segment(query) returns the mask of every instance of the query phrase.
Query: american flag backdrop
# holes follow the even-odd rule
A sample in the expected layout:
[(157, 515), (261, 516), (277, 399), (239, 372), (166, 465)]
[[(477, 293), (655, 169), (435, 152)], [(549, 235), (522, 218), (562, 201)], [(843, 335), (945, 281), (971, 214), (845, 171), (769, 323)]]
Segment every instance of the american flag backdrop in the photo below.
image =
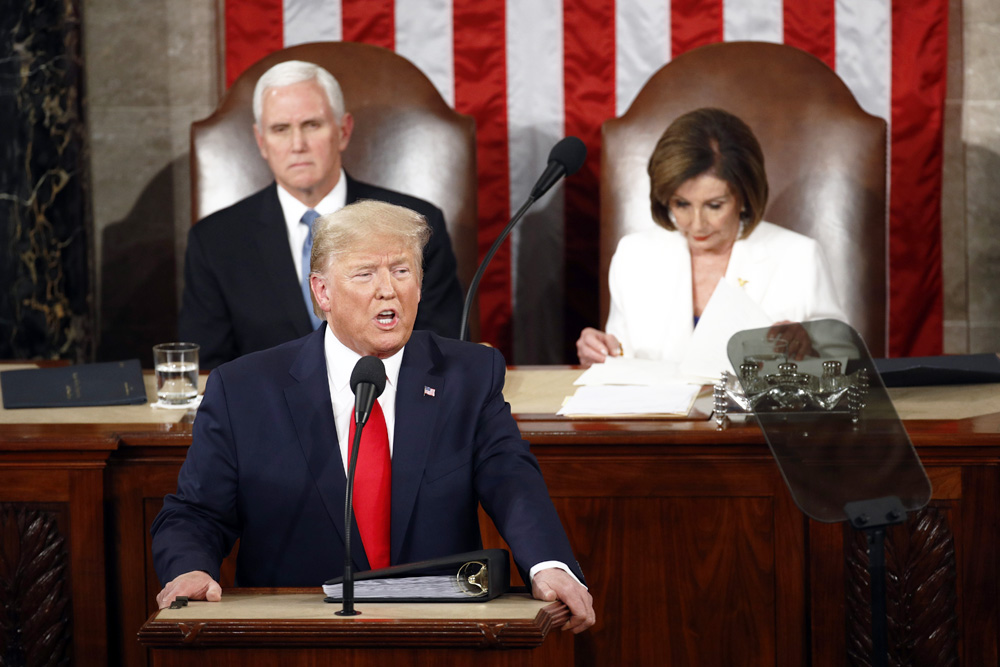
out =
[(418, 65), (456, 110), (474, 116), (477, 126), (480, 250), (484, 254), (540, 175), (552, 144), (569, 133), (581, 137), (590, 151), (584, 169), (538, 203), (493, 260), (480, 288), (482, 339), (496, 344), (513, 364), (575, 361), (572, 344), (583, 325), (598, 326), (598, 185), (601, 123), (625, 112), (644, 82), (670, 59), (695, 47), (720, 41), (749, 40), (785, 43), (814, 54), (840, 74), (865, 110), (888, 120), (890, 138), (889, 195), (889, 349), (892, 356), (940, 354), (943, 323), (940, 210), (948, 0), (226, 0), (225, 17), (227, 84), (261, 56), (281, 48), (311, 41), (340, 40), (366, 42), (392, 49)]

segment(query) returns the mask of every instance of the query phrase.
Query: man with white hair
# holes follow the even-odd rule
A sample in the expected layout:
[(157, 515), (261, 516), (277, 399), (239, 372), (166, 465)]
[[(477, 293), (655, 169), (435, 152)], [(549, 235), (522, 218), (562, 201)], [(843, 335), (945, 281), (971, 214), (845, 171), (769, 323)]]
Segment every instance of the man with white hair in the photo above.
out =
[(274, 175), (275, 182), (247, 198), (200, 221), (190, 230), (185, 263), (185, 282), (179, 326), (180, 339), (199, 343), (202, 368), (211, 368), (249, 352), (264, 349), (299, 337), (316, 329), (322, 322), (313, 312), (308, 284), (308, 257), (312, 242), (311, 222), (354, 201), (369, 199), (389, 202), (415, 210), (426, 218), (433, 232), (423, 255), (424, 289), (415, 327), (448, 336), (458, 336), (463, 294), (456, 275), (456, 263), (441, 210), (425, 201), (354, 180), (343, 169), (341, 155), (350, 141), (354, 120), (346, 110), (339, 84), (329, 72), (313, 63), (289, 60), (271, 67), (258, 81), (253, 95), (254, 133), (261, 154)]

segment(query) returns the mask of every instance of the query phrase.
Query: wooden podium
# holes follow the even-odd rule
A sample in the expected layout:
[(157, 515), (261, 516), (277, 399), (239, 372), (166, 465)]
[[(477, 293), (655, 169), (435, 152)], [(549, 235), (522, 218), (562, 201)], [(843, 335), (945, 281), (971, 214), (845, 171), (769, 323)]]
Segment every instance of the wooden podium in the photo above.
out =
[(285, 667), (325, 664), (350, 666), (385, 665), (453, 665), (510, 666), (527, 664), (566, 666), (574, 664), (572, 635), (557, 630), (570, 618), (565, 605), (535, 600), (528, 595), (510, 594), (485, 603), (355, 603), (361, 615), (347, 618), (334, 615), (341, 605), (325, 603), (319, 589), (228, 589), (219, 603), (192, 602), (184, 608), (160, 610), (152, 615), (138, 633), (139, 640), (149, 651), (149, 665), (160, 667), (235, 664), (248, 666), (280, 664)]

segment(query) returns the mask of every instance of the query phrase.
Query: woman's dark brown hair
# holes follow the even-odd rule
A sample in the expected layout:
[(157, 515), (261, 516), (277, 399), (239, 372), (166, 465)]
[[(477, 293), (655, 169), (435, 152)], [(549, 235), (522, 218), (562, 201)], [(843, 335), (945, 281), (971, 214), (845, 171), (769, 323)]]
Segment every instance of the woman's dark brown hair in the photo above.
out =
[(726, 182), (741, 205), (741, 238), (747, 237), (762, 219), (768, 196), (768, 187), (764, 165), (764, 157), (759, 143), (749, 126), (735, 115), (717, 108), (702, 108), (680, 116), (669, 126), (660, 138), (651, 156), (648, 167), (651, 188), (650, 193), (652, 215), (657, 224), (669, 230), (677, 229), (670, 219), (669, 203), (676, 190), (689, 179), (709, 173)]

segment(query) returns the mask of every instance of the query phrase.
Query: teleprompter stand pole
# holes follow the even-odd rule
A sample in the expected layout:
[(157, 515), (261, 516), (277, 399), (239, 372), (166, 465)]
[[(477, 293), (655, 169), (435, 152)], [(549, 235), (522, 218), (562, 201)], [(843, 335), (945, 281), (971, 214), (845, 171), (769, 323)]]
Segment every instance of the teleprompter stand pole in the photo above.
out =
[(906, 511), (901, 501), (895, 496), (846, 503), (844, 509), (853, 527), (866, 533), (869, 559), (871, 624), (872, 644), (871, 663), (873, 667), (888, 667), (888, 644), (884, 544), (887, 526), (904, 523), (906, 516)]

